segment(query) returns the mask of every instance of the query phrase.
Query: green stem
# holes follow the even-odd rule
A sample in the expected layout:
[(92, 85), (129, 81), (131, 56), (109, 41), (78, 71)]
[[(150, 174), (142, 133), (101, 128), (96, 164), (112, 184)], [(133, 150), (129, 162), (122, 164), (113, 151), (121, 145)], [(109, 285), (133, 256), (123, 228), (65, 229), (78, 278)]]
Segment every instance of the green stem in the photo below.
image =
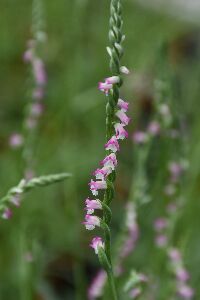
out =
[(110, 271), (107, 271), (108, 280), (110, 288), (110, 291), (112, 295), (112, 299), (114, 300), (118, 300), (119, 299), (117, 293), (116, 287), (113, 274), (112, 270), (108, 270)]

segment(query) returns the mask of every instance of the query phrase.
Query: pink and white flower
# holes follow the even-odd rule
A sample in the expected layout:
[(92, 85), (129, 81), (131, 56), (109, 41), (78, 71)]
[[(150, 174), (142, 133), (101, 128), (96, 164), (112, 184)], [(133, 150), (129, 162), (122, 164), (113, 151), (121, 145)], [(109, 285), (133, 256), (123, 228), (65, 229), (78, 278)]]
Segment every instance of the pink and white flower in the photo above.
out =
[(118, 76), (111, 76), (113, 77), (109, 77), (105, 79), (105, 82), (108, 84), (113, 84), (111, 85), (118, 83), (119, 83), (120, 79)]
[(23, 136), (21, 134), (15, 133), (11, 135), (9, 139), (9, 145), (13, 148), (17, 148), (21, 146), (23, 144), (24, 140)]
[(143, 144), (147, 142), (148, 138), (147, 134), (145, 132), (137, 130), (138, 131), (134, 132), (133, 137), (133, 141), (137, 144)]
[(128, 132), (126, 131), (121, 123), (117, 123), (114, 125), (117, 139), (121, 139), (122, 140), (126, 138), (128, 138)]
[(113, 153), (109, 154), (111, 155), (106, 156), (102, 162), (100, 163), (103, 165), (105, 166), (103, 167), (107, 167), (111, 169), (112, 170), (114, 170), (117, 165), (117, 159), (115, 154)]
[(159, 232), (160, 231), (161, 231), (167, 227), (168, 226), (168, 222), (166, 218), (161, 217), (161, 218), (156, 219), (154, 223), (154, 229)]
[(184, 285), (180, 285), (178, 288), (178, 293), (183, 299), (190, 300), (192, 299), (194, 295), (194, 291), (190, 286), (183, 284)]
[(88, 290), (88, 299), (90, 300), (94, 300), (102, 296), (104, 286), (106, 282), (107, 276), (105, 271), (104, 270), (100, 270), (97, 274), (92, 281), (92, 282)]
[(95, 208), (96, 209), (100, 209), (100, 210), (102, 209), (102, 205), (99, 199), (95, 200), (90, 200), (88, 197), (85, 201), (86, 207), (85, 209), (87, 210), (87, 214), (91, 214), (94, 213)]
[(10, 208), (6, 208), (3, 213), (2, 216), (3, 219), (10, 219), (11, 218), (13, 214), (11, 209)]
[(117, 104), (120, 109), (124, 112), (127, 112), (129, 105), (129, 103), (124, 101), (125, 100), (119, 99), (118, 98), (118, 103)]
[(85, 221), (83, 223), (85, 226), (87, 230), (93, 230), (97, 225), (99, 228), (100, 224), (100, 219), (96, 216), (92, 216), (89, 214), (88, 213), (85, 217)]
[(46, 75), (46, 73), (43, 61), (40, 59), (38, 58), (33, 61), (33, 68), (35, 79), (37, 83), (37, 84), (41, 85), (45, 85), (47, 80)]
[(111, 150), (109, 151), (115, 152), (119, 151), (119, 144), (117, 139), (116, 136), (112, 136), (110, 140), (105, 144), (105, 149), (107, 150)]
[(91, 180), (90, 184), (89, 182), (90, 189), (93, 195), (96, 195), (94, 196), (98, 195), (98, 190), (105, 189), (107, 188), (107, 185), (105, 180), (96, 181), (92, 180)]
[(94, 237), (91, 242), (90, 246), (94, 249), (96, 254), (98, 254), (98, 249), (101, 248), (99, 247), (104, 248), (104, 244), (102, 240), (102, 238), (97, 236), (98, 237)]
[(99, 90), (103, 92), (107, 95), (110, 90), (111, 90), (113, 85), (106, 82), (99, 82), (98, 87)]
[(106, 166), (100, 169), (99, 168), (95, 170), (93, 174), (96, 178), (98, 180), (104, 180), (111, 172), (112, 174), (112, 169), (109, 167)]
[(130, 121), (130, 118), (125, 114), (126, 113), (121, 110), (118, 110), (116, 113), (116, 115), (122, 123), (124, 125), (128, 125)]

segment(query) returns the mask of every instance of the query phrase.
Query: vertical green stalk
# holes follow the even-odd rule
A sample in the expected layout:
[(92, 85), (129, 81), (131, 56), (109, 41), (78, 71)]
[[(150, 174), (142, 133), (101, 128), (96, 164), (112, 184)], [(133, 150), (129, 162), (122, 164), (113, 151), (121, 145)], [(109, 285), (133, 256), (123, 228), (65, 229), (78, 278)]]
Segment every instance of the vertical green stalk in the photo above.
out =
[[(123, 36), (121, 31), (122, 27), (121, 6), (121, 0), (111, 0), (110, 9), (110, 18), (109, 39), (110, 45), (107, 49), (110, 56), (110, 66), (111, 76), (118, 76), (120, 79), (120, 60), (122, 56), (123, 52), (122, 45), (123, 40)], [(116, 288), (114, 280), (112, 264), (111, 255), (111, 239), (109, 225), (110, 227), (111, 217), (108, 212), (108, 209), (114, 197), (114, 192), (115, 170), (107, 177), (107, 189), (104, 195), (103, 217), (103, 221), (104, 225), (102, 226), (104, 230), (105, 246), (105, 251), (110, 267), (107, 271), (108, 279), (111, 292), (114, 300), (118, 299)], [(106, 107), (106, 139), (109, 140), (114, 133), (114, 129), (115, 113), (117, 104), (119, 97), (119, 89), (122, 83), (121, 78), (119, 83), (113, 85), (113, 89), (111, 91), (108, 95), (108, 101)], [(108, 154), (112, 153), (108, 151)]]

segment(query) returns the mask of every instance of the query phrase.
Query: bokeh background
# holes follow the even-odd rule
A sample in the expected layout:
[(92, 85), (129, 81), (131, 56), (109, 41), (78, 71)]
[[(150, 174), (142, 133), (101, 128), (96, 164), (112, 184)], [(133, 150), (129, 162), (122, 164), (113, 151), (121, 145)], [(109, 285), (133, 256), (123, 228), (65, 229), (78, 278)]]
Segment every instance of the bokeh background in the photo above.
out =
[[(97, 82), (109, 75), (108, 56), (105, 49), (108, 44), (109, 1), (105, 0), (61, 0), (57, 1), (48, 0), (44, 2), (44, 14), (48, 39), (44, 46), (43, 55), (48, 75), (47, 93), (45, 99), (45, 113), (42, 118), (37, 139), (35, 155), (37, 162), (36, 170), (38, 175), (67, 171), (74, 175), (65, 182), (42, 189), (38, 189), (26, 195), (20, 208), (14, 210), (13, 218), (8, 221), (0, 220), (0, 299), (13, 300), (46, 299), (50, 300), (61, 299), (87, 299), (86, 293), (89, 282), (100, 266), (93, 252), (88, 246), (93, 233), (87, 232), (81, 224), (84, 217), (84, 200), (89, 194), (88, 183), (92, 173), (104, 155), (103, 145), (105, 141), (105, 109), (106, 99), (97, 89)], [(150, 116), (155, 77), (169, 69), (174, 82), (171, 103), (171, 109), (184, 121), (186, 140), (186, 155), (190, 165), (182, 191), (187, 198), (187, 203), (177, 224), (175, 239), (183, 249), (185, 262), (191, 274), (191, 283), (196, 293), (195, 300), (200, 299), (199, 281), (200, 277), (200, 241), (199, 237), (200, 219), (200, 204), (199, 200), (200, 182), (200, 138), (200, 108), (199, 104), (200, 88), (199, 82), (200, 68), (200, 32), (199, 28), (200, 6), (197, 1), (143, 1), (123, 0), (124, 29), (126, 36), (123, 64), (127, 65), (132, 73), (126, 78), (121, 95), (130, 102), (130, 114), (132, 121), (129, 127), (130, 139), (122, 144), (116, 186), (116, 195), (113, 205), (113, 241), (117, 239), (117, 234), (121, 227), (122, 212), (128, 199), (134, 200), (131, 192), (134, 185), (134, 147), (131, 137), (134, 130)], [(8, 142), (10, 135), (14, 132), (21, 132), (29, 84), (27, 77), (27, 68), (22, 59), (27, 40), (31, 37), (31, 16), (32, 4), (30, 0), (1, 0), (0, 5), (0, 185), (1, 197), (11, 187), (17, 184), (22, 177), (21, 151), (11, 149)], [(127, 263), (138, 270), (152, 270), (155, 276), (165, 280), (165, 261), (154, 246), (152, 223), (158, 211), (163, 206), (161, 194), (152, 192), (152, 201), (139, 209), (139, 224), (141, 228), (141, 235), (136, 248)], [(166, 143), (158, 143), (154, 145), (156, 151), (153, 160), (154, 172), (149, 174), (149, 179), (152, 186), (162, 186), (160, 174), (164, 173), (163, 159)], [(158, 65), (159, 46), (163, 41), (166, 45), (166, 54)], [(168, 300), (164, 293), (158, 293), (156, 299)]]

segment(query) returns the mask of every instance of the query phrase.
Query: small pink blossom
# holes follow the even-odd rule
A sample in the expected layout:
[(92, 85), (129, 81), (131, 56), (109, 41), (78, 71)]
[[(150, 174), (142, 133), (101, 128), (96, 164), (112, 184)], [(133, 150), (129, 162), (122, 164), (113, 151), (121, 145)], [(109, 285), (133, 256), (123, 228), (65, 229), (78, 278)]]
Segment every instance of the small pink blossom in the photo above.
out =
[(133, 135), (133, 141), (137, 144), (142, 144), (146, 143), (148, 138), (146, 133), (142, 131), (136, 131)]
[(167, 212), (171, 214), (172, 213), (176, 212), (177, 210), (177, 204), (174, 202), (172, 202), (168, 204), (167, 207)]
[(104, 167), (100, 169), (99, 168), (95, 170), (93, 174), (96, 178), (98, 180), (104, 180), (111, 172), (112, 174), (112, 169), (109, 167)]
[(171, 175), (171, 180), (174, 182), (176, 182), (179, 178), (183, 171), (183, 168), (181, 164), (176, 162), (170, 162), (168, 167)]
[(32, 49), (29, 49), (25, 51), (23, 57), (24, 62), (27, 62), (25, 63), (30, 62), (33, 60), (33, 53)]
[(117, 139), (116, 136), (112, 136), (110, 140), (105, 144), (105, 149), (107, 150), (111, 150), (109, 151), (115, 152), (119, 151), (119, 144)]
[(32, 103), (31, 110), (31, 114), (32, 116), (36, 116), (37, 117), (41, 115), (43, 111), (43, 105), (39, 103), (34, 103), (33, 105)]
[(98, 237), (94, 237), (91, 242), (90, 246), (94, 249), (96, 254), (98, 254), (98, 249), (99, 247), (104, 248), (104, 242), (103, 244), (102, 238), (97, 236)]
[(114, 170), (117, 165), (117, 159), (115, 154), (113, 153), (109, 154), (111, 155), (106, 156), (103, 160), (102, 162), (101, 160), (101, 165), (104, 165), (102, 166), (107, 167), (111, 169), (112, 170)]
[(126, 74), (126, 75), (130, 74), (130, 73), (129, 69), (125, 66), (121, 66), (120, 69), (120, 70), (122, 74)]
[(85, 226), (87, 230), (92, 230), (96, 227), (94, 226), (100, 226), (100, 219), (96, 216), (92, 216), (88, 214), (85, 217), (85, 221), (83, 223)]
[(9, 139), (9, 145), (13, 148), (17, 148), (21, 146), (23, 144), (24, 140), (23, 136), (21, 134), (15, 133), (11, 135)]
[(112, 88), (112, 84), (106, 83), (107, 82), (103, 83), (105, 82), (99, 82), (98, 87), (99, 90), (103, 92), (107, 95), (108, 93)]
[(89, 182), (90, 189), (93, 195), (96, 195), (94, 196), (98, 195), (98, 190), (105, 189), (107, 188), (107, 185), (105, 180), (96, 181), (92, 180), (91, 180), (90, 184)]
[(186, 300), (190, 300), (192, 299), (194, 295), (194, 291), (190, 286), (183, 284), (184, 285), (180, 285), (178, 288), (178, 293), (182, 298)]
[(176, 276), (179, 281), (183, 282), (187, 281), (190, 277), (189, 274), (186, 269), (185, 269), (181, 267), (177, 268), (176, 272)]
[(10, 219), (11, 218), (13, 214), (11, 209), (10, 208), (6, 208), (3, 213), (2, 216), (3, 219)]
[(125, 114), (126, 113), (121, 110), (118, 110), (116, 113), (116, 115), (119, 119), (123, 125), (128, 125), (130, 121), (130, 118)]
[(150, 123), (148, 127), (148, 132), (154, 136), (158, 135), (160, 132), (160, 126), (159, 122), (155, 121), (154, 121), (150, 122)]
[(134, 288), (130, 291), (129, 295), (132, 299), (136, 299), (141, 293), (141, 288), (137, 287), (135, 288)]
[(114, 126), (116, 134), (117, 139), (121, 139), (122, 140), (126, 138), (128, 138), (128, 132), (126, 131), (121, 123), (116, 123)]
[(120, 79), (118, 76), (111, 76), (113, 77), (109, 77), (105, 79), (105, 82), (108, 84), (113, 84), (111, 85), (118, 83), (119, 83)]
[(168, 222), (166, 218), (159, 218), (155, 220), (154, 224), (154, 228), (156, 231), (160, 231), (164, 229), (168, 226)]
[(47, 80), (46, 75), (46, 73), (43, 61), (41, 59), (37, 58), (33, 61), (33, 68), (35, 79), (37, 83), (37, 84), (41, 85), (45, 85)]
[(168, 252), (168, 254), (171, 260), (176, 263), (180, 261), (181, 259), (181, 254), (179, 250), (175, 248), (171, 248)]
[(93, 213), (95, 209), (102, 209), (102, 205), (100, 201), (101, 200), (96, 199), (98, 200), (90, 200), (88, 197), (85, 201), (86, 207), (85, 209), (87, 210), (87, 214), (91, 214)]
[(124, 112), (128, 112), (127, 111), (129, 107), (129, 103), (124, 101), (125, 100), (119, 99), (118, 98), (118, 103), (117, 104), (120, 109)]
[(161, 248), (166, 246), (167, 244), (167, 237), (165, 235), (161, 234), (159, 235), (157, 235), (155, 240), (156, 246)]

